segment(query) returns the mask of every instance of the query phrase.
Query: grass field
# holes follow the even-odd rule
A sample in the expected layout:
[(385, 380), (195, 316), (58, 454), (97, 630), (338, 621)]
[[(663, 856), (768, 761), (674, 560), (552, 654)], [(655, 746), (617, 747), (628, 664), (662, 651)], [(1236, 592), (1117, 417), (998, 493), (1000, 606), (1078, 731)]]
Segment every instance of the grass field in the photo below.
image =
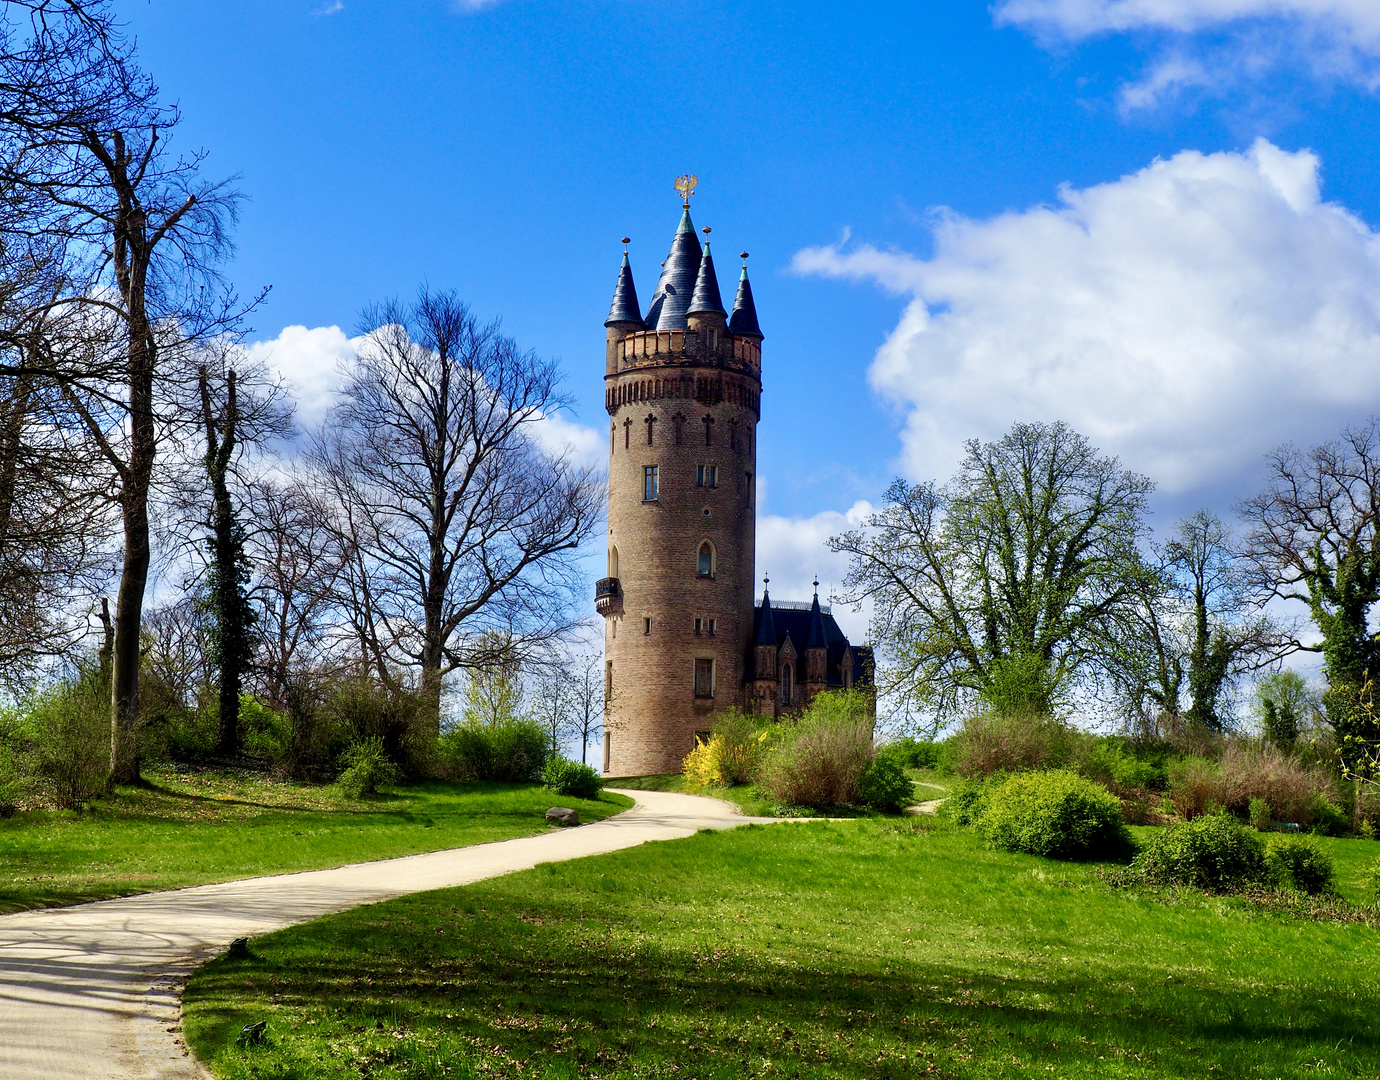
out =
[[(1183, 893), (1173, 902), (1104, 886), (1095, 867), (985, 850), (975, 833), (930, 820), (861, 820), (752, 827), (652, 845), (358, 909), (255, 940), (249, 959), (215, 961), (196, 974), (186, 994), (185, 1033), (222, 1080), (461, 1077), (589, 1078), (904, 1077), (1373, 1077), (1380, 1074), (1380, 1032), (1373, 1017), (1380, 992), (1380, 936), (1372, 926), (1309, 921), (1263, 911), (1243, 901)], [(1330, 840), (1343, 893), (1358, 898), (1358, 870), (1380, 843)], [(239, 1050), (231, 1042), (242, 1025), (267, 1019), (272, 1046)]]
[(0, 913), (173, 888), (263, 874), (313, 869), (529, 835), (549, 829), (542, 816), (555, 802), (577, 808), (585, 822), (605, 817), (632, 805), (628, 798), (606, 794), (597, 802), (555, 796), (535, 785), (427, 783), (390, 790), (375, 799), (349, 800), (334, 789), (220, 774), (153, 774), (147, 786), (123, 788), (82, 812), (34, 811), (0, 821)]

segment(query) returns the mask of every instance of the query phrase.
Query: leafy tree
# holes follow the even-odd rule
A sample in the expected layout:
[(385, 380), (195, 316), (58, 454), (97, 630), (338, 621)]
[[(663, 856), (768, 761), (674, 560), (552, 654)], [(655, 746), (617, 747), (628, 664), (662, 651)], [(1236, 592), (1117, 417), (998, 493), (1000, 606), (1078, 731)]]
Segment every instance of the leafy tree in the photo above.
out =
[(1315, 710), (1314, 699), (1306, 680), (1295, 671), (1281, 671), (1264, 676), (1257, 681), (1255, 691), (1257, 710), (1265, 739), (1282, 751), (1290, 752), (1309, 725), (1310, 714)]
[(1286, 445), (1269, 457), (1271, 478), (1264, 490), (1241, 506), (1242, 514), (1251, 524), (1246, 548), (1259, 586), (1273, 596), (1304, 603), (1322, 639), (1319, 645), (1298, 645), (1302, 650), (1322, 653), (1329, 688), (1324, 700), (1328, 720), (1343, 742), (1352, 734), (1357, 713), (1351, 702), (1370, 675), (1380, 671), (1380, 637), (1369, 628), (1380, 593), (1380, 418), (1371, 418), (1366, 424), (1345, 430), (1341, 438), (1303, 451)]
[(830, 539), (830, 549), (850, 555), (845, 600), (874, 602), (873, 638), (892, 658), (881, 688), (940, 716), (951, 715), (978, 698), (999, 712), (1053, 715), (1075, 686), (1112, 670), (1134, 624), (1134, 610), (1150, 573), (1139, 551), (1150, 481), (1100, 454), (1067, 424), (1018, 424), (998, 442), (969, 441), (961, 469), (946, 485), (892, 483), (884, 507), (860, 528)]

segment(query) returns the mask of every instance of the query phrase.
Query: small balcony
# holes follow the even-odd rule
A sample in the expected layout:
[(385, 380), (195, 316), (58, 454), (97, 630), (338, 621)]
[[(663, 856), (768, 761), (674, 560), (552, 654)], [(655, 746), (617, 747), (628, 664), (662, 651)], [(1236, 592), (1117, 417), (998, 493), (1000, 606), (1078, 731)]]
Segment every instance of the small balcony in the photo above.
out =
[(620, 616), (623, 612), (623, 598), (619, 579), (614, 577), (597, 580), (595, 588), (595, 604), (597, 613), (606, 617)]

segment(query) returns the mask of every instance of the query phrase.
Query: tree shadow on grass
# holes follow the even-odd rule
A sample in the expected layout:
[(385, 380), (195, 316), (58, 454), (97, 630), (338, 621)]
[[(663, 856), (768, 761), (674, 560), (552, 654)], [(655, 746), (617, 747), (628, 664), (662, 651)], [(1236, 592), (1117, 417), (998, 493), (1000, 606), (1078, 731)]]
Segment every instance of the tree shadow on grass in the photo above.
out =
[(522, 901), (522, 910), (500, 910), (501, 895), (451, 890), (334, 916), (255, 944), (256, 957), (217, 961), (198, 974), (187, 994), (195, 1045), (203, 1052), (226, 1046), (243, 1025), (276, 1010), (280, 1054), (306, 1053), (315, 1039), (357, 1044), (357, 1054), (399, 1054), (403, 1040), (427, 1053), (485, 1062), (486, 1075), (718, 1076), (893, 1077), (918, 1075), (1021, 1076), (1047, 1072), (1123, 1076), (1289, 1076), (1311, 1062), (1326, 1061), (1332, 1075), (1374, 1076), (1380, 1068), (1380, 1038), (1367, 1005), (1353, 995), (1169, 977), (1162, 971), (1036, 970), (1032, 965), (1009, 977), (976, 972), (960, 964), (888, 960), (872, 967), (835, 957), (790, 958), (788, 953), (712, 944), (671, 947), (622, 918), (616, 907)]

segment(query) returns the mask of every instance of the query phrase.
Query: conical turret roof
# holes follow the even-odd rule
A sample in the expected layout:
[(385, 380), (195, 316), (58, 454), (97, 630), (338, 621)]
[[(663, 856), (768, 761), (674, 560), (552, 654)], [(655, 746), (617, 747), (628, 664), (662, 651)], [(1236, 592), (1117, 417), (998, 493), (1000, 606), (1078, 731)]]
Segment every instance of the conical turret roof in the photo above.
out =
[(709, 243), (705, 242), (703, 259), (702, 259), (687, 314), (716, 314), (726, 317), (727, 313), (723, 307)]
[(702, 257), (700, 242), (696, 235), (687, 207), (684, 211), (645, 320), (647, 327), (659, 331), (685, 329), (687, 324), (686, 316), (699, 272)]
[(643, 323), (627, 251), (625, 249), (609, 315), (605, 322), (606, 327), (616, 323), (633, 323), (642, 327)]
[(769, 595), (765, 587), (761, 606), (758, 630), (755, 641), (755, 645), (769, 645), (774, 647), (778, 644)]
[(746, 265), (743, 266), (738, 285), (733, 309), (728, 326), (731, 333), (763, 339), (759, 324)]
[(809, 627), (806, 648), (826, 648), (828, 643), (824, 625), (822, 612), (816, 590), (814, 596), (809, 619)]

